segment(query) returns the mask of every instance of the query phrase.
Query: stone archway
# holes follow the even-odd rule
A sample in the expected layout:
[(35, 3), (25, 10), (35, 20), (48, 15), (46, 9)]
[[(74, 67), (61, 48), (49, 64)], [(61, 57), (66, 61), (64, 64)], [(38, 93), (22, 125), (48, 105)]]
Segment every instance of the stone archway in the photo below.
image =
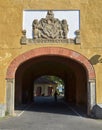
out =
[(59, 56), (69, 58), (73, 60), (73, 61), (77, 61), (79, 64), (83, 66), (87, 73), (87, 80), (88, 78), (87, 85), (87, 100), (88, 112), (87, 110), (88, 115), (90, 115), (93, 107), (96, 103), (96, 101), (95, 96), (96, 98), (95, 91), (95, 74), (93, 66), (91, 65), (87, 58), (82, 55), (79, 53), (72, 50), (67, 49), (59, 47), (43, 47), (35, 49), (34, 49), (24, 53), (15, 58), (10, 64), (7, 70), (6, 78), (7, 80), (7, 89), (6, 93), (7, 91), (6, 102), (6, 109), (12, 116), (14, 112), (14, 97), (15, 81), (15, 75), (16, 71), (21, 64), (29, 60), (30, 59), (42, 56), (51, 55)]

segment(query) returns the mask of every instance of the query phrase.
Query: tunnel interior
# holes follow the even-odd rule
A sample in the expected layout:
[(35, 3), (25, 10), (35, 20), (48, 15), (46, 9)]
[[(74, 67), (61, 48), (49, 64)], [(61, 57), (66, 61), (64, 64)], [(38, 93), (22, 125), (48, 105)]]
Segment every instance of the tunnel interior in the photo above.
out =
[(34, 81), (41, 76), (46, 75), (51, 75), (56, 76), (60, 78), (64, 81), (65, 86), (64, 90), (65, 88), (64, 98), (66, 102), (75, 104), (81, 106), (83, 106), (86, 110), (87, 108), (87, 73), (85, 69), (81, 64), (76, 61), (69, 58), (53, 55), (47, 55), (42, 56), (30, 59), (20, 65), (17, 70), (15, 76), (15, 107), (21, 104), (25, 104), (33, 101), (34, 97), (33, 90), (34, 92)]

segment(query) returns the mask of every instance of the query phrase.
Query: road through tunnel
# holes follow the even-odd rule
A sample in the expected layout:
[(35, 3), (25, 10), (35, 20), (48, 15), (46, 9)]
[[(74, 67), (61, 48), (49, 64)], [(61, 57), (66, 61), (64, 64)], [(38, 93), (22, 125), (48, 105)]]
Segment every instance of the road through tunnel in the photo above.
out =
[(69, 58), (53, 55), (45, 55), (47, 56), (42, 56), (30, 59), (20, 65), (17, 70), (15, 76), (15, 106), (17, 106), (21, 104), (25, 104), (33, 101), (34, 81), (37, 78), (44, 75), (51, 75), (60, 77), (64, 82), (65, 86), (64, 85), (65, 89), (64, 98), (66, 102), (81, 106), (83, 106), (86, 110), (87, 108), (87, 75), (86, 71), (82, 65), (75, 61)]

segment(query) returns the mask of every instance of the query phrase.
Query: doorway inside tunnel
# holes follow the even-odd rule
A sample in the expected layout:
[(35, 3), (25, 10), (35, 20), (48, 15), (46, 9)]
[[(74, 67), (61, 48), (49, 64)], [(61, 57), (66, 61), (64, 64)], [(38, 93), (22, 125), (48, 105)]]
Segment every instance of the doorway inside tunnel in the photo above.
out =
[[(44, 47), (42, 48), (34, 49), (24, 53), (20, 55), (13, 60), (9, 66), (7, 70), (6, 81), (7, 79), (6, 100), (6, 109), (11, 115), (14, 113), (15, 107), (20, 105), (23, 104), (27, 104), (33, 101), (34, 101), (34, 81), (40, 77), (43, 76), (47, 75), (59, 77), (64, 83), (64, 100), (68, 103), (70, 103), (81, 107), (81, 106), (86, 110), (88, 115), (90, 114), (93, 107), (96, 102), (95, 97), (95, 73), (93, 67), (90, 63), (87, 58), (77, 52), (71, 50), (58, 47)], [(42, 87), (41, 89), (39, 85), (39, 94), (42, 94)], [(51, 89), (49, 86), (49, 94), (51, 93)]]
[[(67, 103), (71, 103), (76, 105), (83, 106), (86, 110), (87, 108), (87, 75), (86, 71), (83, 66), (82, 66), (78, 63), (77, 62), (67, 58), (59, 56), (39, 56), (41, 57), (34, 58), (29, 60), (25, 62), (19, 66), (16, 72), (15, 79), (15, 107), (22, 104), (26, 104), (32, 102), (34, 99), (34, 90), (36, 89), (35, 95), (38, 96), (46, 95), (47, 96), (51, 94), (51, 88), (49, 85), (48, 87), (49, 90), (45, 90), (49, 92), (43, 92), (42, 94), (43, 89), (39, 83), (37, 88), (34, 87), (34, 80), (36, 84), (36, 79), (40, 79), (38, 78), (45, 75), (51, 75), (59, 77), (63, 80), (64, 84), (64, 99)], [(54, 80), (53, 81), (54, 83)], [(37, 84), (36, 85), (37, 87)]]

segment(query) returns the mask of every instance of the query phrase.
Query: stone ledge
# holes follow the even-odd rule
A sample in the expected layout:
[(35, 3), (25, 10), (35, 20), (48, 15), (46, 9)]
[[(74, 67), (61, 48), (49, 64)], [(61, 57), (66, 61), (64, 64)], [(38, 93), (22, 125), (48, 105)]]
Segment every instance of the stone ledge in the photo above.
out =
[[(21, 38), (20, 42), (22, 46), (23, 45), (31, 44), (38, 43), (51, 43), (52, 44), (57, 43), (57, 44), (61, 43), (65, 43), (68, 44), (66, 43), (71, 44), (75, 44), (75, 40), (73, 39), (33, 39)], [(76, 44), (78, 44), (77, 42)]]

